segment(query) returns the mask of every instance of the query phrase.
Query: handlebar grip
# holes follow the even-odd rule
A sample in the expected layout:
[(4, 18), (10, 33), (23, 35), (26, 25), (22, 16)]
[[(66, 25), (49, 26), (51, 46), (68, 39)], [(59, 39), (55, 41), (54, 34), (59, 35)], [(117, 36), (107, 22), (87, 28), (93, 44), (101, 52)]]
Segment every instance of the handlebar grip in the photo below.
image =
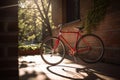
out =
[(63, 24), (59, 24), (58, 27), (59, 29), (60, 27), (60, 31), (61, 31)]
[(61, 27), (62, 25), (63, 24), (59, 24), (58, 27)]

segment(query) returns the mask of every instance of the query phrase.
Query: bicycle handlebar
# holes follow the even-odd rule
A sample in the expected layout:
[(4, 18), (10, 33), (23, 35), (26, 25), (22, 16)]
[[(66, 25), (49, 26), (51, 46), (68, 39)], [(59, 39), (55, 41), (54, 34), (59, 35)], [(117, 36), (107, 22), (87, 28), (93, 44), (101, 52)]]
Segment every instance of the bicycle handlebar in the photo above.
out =
[(63, 30), (62, 29), (63, 24), (59, 24), (58, 27), (59, 29), (60, 27), (59, 31)]
[(84, 29), (84, 26), (80, 27), (82, 26), (77, 26), (79, 27), (75, 27), (80, 30), (80, 31)]

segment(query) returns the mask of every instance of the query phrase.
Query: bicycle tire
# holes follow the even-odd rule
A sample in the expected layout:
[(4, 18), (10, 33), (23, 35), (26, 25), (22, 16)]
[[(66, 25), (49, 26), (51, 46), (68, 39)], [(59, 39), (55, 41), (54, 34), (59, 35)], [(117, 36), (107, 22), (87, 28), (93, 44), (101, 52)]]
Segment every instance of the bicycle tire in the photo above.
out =
[[(100, 37), (96, 36), (98, 35), (90, 34), (85, 34), (87, 35), (83, 35), (78, 41), (77, 46), (77, 58), (78, 57), (82, 60), (87, 63), (95, 63), (101, 60), (104, 54), (104, 46), (103, 42)], [(79, 50), (86, 47), (86, 48), (89, 47), (90, 45), (90, 48), (89, 49), (82, 52), (79, 52), (78, 50)], [(89, 46), (87, 45), (86, 45), (88, 42)], [(84, 40), (85, 42), (83, 42)], [(86, 41), (87, 43), (85, 43)]]
[[(44, 62), (46, 62), (48, 64), (53, 66), (58, 64), (62, 62), (65, 56), (65, 53), (66, 51), (64, 43), (62, 42), (63, 41), (56, 37), (48, 37), (50, 38), (46, 38), (42, 43), (40, 49), (42, 53), (41, 52), (41, 56)], [(56, 40), (59, 40), (59, 43), (54, 51), (53, 50), (54, 44)]]

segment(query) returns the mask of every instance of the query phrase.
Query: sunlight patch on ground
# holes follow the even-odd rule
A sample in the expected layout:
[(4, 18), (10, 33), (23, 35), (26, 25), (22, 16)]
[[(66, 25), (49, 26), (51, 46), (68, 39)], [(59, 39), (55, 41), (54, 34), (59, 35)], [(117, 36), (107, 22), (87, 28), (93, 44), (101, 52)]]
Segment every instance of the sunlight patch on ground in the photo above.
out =
[[(56, 78), (56, 79), (60, 78), (60, 80), (64, 79), (65, 80), (70, 80), (63, 77), (56, 76), (49, 71), (48, 70), (47, 68), (51, 65), (46, 64), (42, 59), (40, 55), (35, 55), (33, 56), (20, 56), (18, 60), (19, 60), (19, 77), (24, 80), (29, 77), (31, 78), (28, 79), (31, 80), (40, 80), (38, 79), (43, 80), (45, 80), (45, 78), (51, 78), (50, 80), (54, 80), (52, 78)], [(52, 70), (54, 72), (61, 74), (61, 73), (66, 76), (70, 77), (72, 76), (73, 78), (80, 77), (78, 72), (78, 74), (75, 74), (75, 71), (74, 66), (72, 69), (71, 65), (72, 67), (73, 65), (80, 68), (85, 68), (82, 66), (74, 63), (74, 62), (70, 60), (65, 58), (59, 65), (53, 66), (48, 69)], [(83, 73), (80, 74), (88, 76), (86, 75), (88, 74)], [(44, 75), (42, 74), (44, 71)], [(64, 70), (62, 69), (65, 68)], [(34, 76), (37, 75), (36, 77)], [(27, 76), (28, 76), (28, 77), (24, 77)], [(29, 76), (33, 76), (31, 77)], [(83, 78), (82, 76), (81, 78)], [(70, 72), (71, 71), (73, 72)]]
[[(19, 57), (18, 62), (19, 60), (19, 64), (20, 66), (21, 62), (26, 63), (24, 62), (29, 63), (35, 62), (33, 63), (37, 64), (44, 64), (42, 63), (46, 64), (45, 63), (42, 59), (40, 55), (36, 55), (32, 56), (23, 56)], [(74, 62), (70, 60), (65, 58), (61, 63), (64, 64), (64, 63), (67, 64), (65, 63), (70, 64)], [(50, 59), (49, 56), (46, 55), (46, 58), (50, 60), (54, 61), (58, 59), (58, 61), (60, 57), (61, 58), (60, 56), (55, 58), (55, 60)], [(29, 64), (28, 63), (28, 65), (29, 65)]]
[[(49, 65), (45, 63), (42, 59), (40, 55), (35, 55), (33, 56), (20, 56), (18, 60), (19, 62), (19, 68), (20, 72), (19, 70), (19, 75), (24, 75), (27, 70), (29, 72), (27, 73), (32, 73), (34, 71), (40, 72), (41, 70), (41, 66), (46, 67), (49, 66)], [(65, 59), (59, 64), (67, 64), (65, 63), (69, 64), (73, 63), (71, 60)], [(57, 56), (56, 60), (58, 58)], [(49, 58), (48, 57), (48, 59), (49, 59)], [(45, 66), (43, 66), (43, 65), (44, 65)]]
[(88, 80), (115, 80), (114, 78), (110, 77), (107, 76), (101, 73), (94, 70), (95, 69), (88, 68), (85, 66), (80, 64), (76, 64), (75, 62), (70, 60), (66, 58), (58, 65), (54, 66), (51, 66), (45, 63), (42, 59), (40, 55), (33, 55), (35, 56), (31, 55), (33, 56), (20, 56), (18, 60), (19, 60), (19, 74), (20, 80), (76, 80), (74, 79), (81, 80), (85, 79)]

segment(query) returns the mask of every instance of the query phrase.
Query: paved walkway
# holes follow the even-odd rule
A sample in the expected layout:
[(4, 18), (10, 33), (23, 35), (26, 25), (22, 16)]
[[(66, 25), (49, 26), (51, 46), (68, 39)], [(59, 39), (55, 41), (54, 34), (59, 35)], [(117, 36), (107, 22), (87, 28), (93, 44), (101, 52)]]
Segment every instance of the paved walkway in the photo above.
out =
[(19, 57), (19, 74), (20, 80), (120, 80), (120, 66), (116, 65), (100, 63), (91, 64), (87, 64), (83, 62), (80, 60), (79, 64), (76, 63), (71, 59), (72, 60), (68, 59), (64, 59), (64, 61), (60, 64), (56, 66), (52, 66), (48, 65), (42, 60), (40, 56), (36, 55), (34, 56), (23, 56)]

